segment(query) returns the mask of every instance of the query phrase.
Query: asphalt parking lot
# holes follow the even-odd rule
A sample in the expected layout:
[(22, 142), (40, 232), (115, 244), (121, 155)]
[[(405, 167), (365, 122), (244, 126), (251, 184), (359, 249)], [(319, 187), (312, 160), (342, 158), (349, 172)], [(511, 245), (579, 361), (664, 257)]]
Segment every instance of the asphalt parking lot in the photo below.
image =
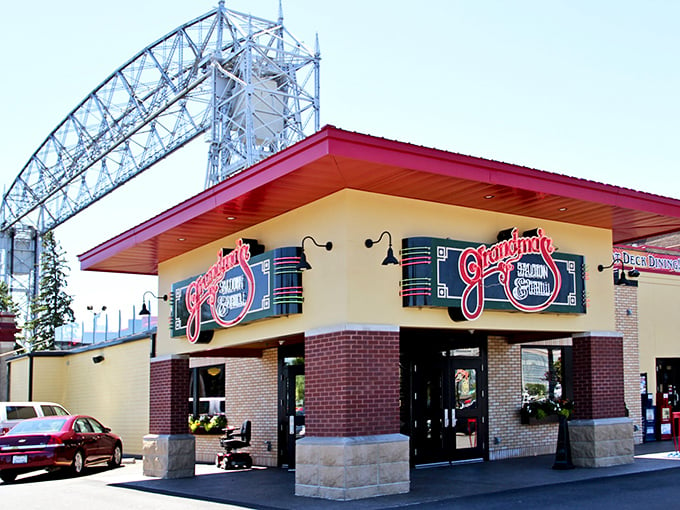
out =
[(0, 499), (3, 508), (72, 510), (81, 507), (103, 509), (156, 509), (171, 510), (191, 508), (212, 509), (310, 509), (316, 510), (355, 509), (371, 510), (404, 507), (445, 508), (476, 502), (484, 507), (496, 499), (502, 507), (503, 495), (564, 492), (568, 493), (580, 486), (588, 487), (596, 497), (599, 493), (598, 484), (615, 487), (635, 485), (635, 476), (642, 481), (664, 476), (674, 481), (680, 479), (680, 455), (675, 454), (672, 442), (657, 442), (637, 446), (635, 461), (629, 464), (604, 468), (578, 468), (567, 470), (552, 470), (555, 458), (551, 455), (454, 465), (429, 469), (411, 469), (411, 491), (406, 494), (344, 502), (294, 496), (294, 473), (278, 468), (255, 467), (249, 470), (226, 471), (208, 464), (197, 464), (194, 478), (162, 479), (143, 476), (141, 461), (126, 458), (120, 468), (92, 467), (84, 476), (72, 477), (65, 472), (25, 474), (11, 484), (0, 484)]

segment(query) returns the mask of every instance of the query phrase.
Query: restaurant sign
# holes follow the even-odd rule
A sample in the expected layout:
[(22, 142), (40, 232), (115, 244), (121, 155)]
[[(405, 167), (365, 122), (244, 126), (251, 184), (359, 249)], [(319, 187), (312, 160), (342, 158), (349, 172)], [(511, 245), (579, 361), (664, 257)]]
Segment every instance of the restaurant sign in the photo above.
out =
[(680, 273), (680, 253), (673, 249), (642, 246), (634, 246), (616, 245), (613, 250), (613, 258), (622, 262), (613, 264), (615, 270), (623, 268), (621, 264), (627, 269), (637, 269), (637, 271), (679, 275)]
[(521, 234), (514, 228), (499, 233), (498, 242), (493, 244), (481, 244), (455, 240), (424, 237), (410, 238), (402, 240), (402, 272), (401, 293), (404, 307), (419, 306), (448, 307), (451, 318), (457, 321), (478, 319), (485, 308), (529, 312), (586, 313), (584, 260), (582, 256), (557, 252), (552, 239), (540, 228)]
[(231, 327), (238, 324), (264, 318), (298, 313), (302, 312), (302, 288), (301, 273), (296, 267), (300, 259), (300, 247), (285, 247), (266, 252), (256, 241), (239, 239), (233, 249), (224, 249), (217, 254), (217, 259), (204, 274), (172, 284), (172, 298), (171, 337), (186, 336), (190, 343), (208, 343), (213, 335), (201, 335), (202, 332)]

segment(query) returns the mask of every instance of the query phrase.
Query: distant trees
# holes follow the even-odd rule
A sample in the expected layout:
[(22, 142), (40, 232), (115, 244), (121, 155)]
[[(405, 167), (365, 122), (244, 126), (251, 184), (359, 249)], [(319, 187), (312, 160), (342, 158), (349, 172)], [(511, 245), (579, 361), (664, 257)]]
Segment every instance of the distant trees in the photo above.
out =
[(66, 262), (65, 253), (59, 244), (54, 238), (53, 232), (49, 231), (43, 235), (38, 295), (30, 302), (30, 319), (24, 325), (24, 330), (27, 336), (26, 347), (30, 350), (45, 350), (54, 349), (55, 328), (76, 320), (71, 305), (73, 298), (65, 292), (69, 267)]
[(12, 298), (9, 287), (6, 282), (0, 282), (0, 312), (8, 312), (16, 315), (19, 311), (19, 307)]

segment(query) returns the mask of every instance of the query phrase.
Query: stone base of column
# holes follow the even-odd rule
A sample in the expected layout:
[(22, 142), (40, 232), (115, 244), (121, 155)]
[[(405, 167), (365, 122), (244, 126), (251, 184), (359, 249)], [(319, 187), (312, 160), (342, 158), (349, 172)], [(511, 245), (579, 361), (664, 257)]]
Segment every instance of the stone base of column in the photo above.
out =
[(315, 497), (333, 500), (351, 500), (386, 495), (406, 493), (410, 491), (409, 438), (401, 433), (380, 435), (349, 437), (306, 437), (296, 442), (295, 494), (299, 496)]
[(193, 435), (189, 434), (161, 435), (155, 434), (144, 435), (143, 442), (143, 475), (168, 479), (193, 477), (195, 473), (195, 439)]
[(569, 422), (569, 431), (573, 465), (580, 467), (604, 467), (634, 463), (634, 433), (632, 420), (628, 418), (605, 418), (607, 419), (573, 420)]

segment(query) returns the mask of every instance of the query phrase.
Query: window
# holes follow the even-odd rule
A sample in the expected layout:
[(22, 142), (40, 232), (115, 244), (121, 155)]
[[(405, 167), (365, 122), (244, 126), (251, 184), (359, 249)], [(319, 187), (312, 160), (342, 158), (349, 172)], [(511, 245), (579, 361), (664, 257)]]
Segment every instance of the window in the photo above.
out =
[(93, 433), (94, 431), (88, 420), (85, 418), (80, 418), (76, 420), (73, 428), (75, 432), (80, 433)]
[(102, 425), (97, 421), (91, 418), (88, 419), (89, 424), (95, 433), (105, 433), (106, 431), (104, 426)]
[(193, 416), (225, 414), (225, 364), (191, 368), (189, 411)]
[(7, 406), (6, 411), (8, 421), (9, 420), (26, 419), (33, 418), (37, 416), (37, 412), (33, 406)]
[(53, 405), (41, 405), (43, 416), (64, 416), (69, 414), (61, 407)]
[(565, 346), (563, 347), (523, 347), (521, 354), (522, 376), (522, 397), (523, 403), (546, 398), (557, 400), (562, 399), (571, 399), (571, 347)]

